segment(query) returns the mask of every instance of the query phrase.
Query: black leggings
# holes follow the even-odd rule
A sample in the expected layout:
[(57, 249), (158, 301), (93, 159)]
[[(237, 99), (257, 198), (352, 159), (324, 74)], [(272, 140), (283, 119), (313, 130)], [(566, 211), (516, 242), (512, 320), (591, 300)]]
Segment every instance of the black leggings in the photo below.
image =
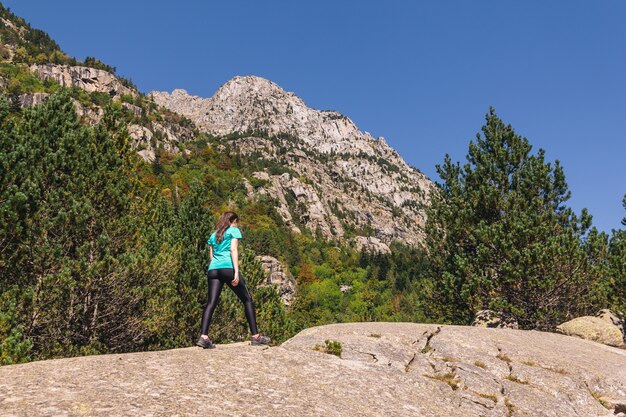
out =
[(245, 313), (250, 329), (252, 335), (257, 334), (256, 316), (252, 299), (241, 273), (239, 275), (239, 281), (237, 286), (233, 286), (231, 282), (234, 278), (234, 268), (209, 269), (207, 273), (208, 283), (208, 301), (203, 312), (201, 327), (201, 334), (205, 335), (208, 334), (208, 330), (213, 313), (217, 305), (220, 293), (225, 283), (232, 289), (244, 305)]

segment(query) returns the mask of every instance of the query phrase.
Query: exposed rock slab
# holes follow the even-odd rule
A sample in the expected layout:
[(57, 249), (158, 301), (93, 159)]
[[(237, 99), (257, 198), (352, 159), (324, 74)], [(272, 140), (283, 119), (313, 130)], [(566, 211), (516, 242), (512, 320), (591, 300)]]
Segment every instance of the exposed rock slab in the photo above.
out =
[[(559, 334), (503, 329), (399, 323), (356, 323), (324, 326), (305, 330), (279, 347), (261, 348), (242, 343), (218, 346), (214, 351), (195, 348), (117, 355), (107, 355), (46, 361), (0, 368), (0, 407), (5, 415), (32, 415), (35, 408), (40, 415), (162, 415), (401, 416), (609, 416), (615, 414), (600, 403), (617, 407), (626, 399), (626, 351)], [(325, 339), (342, 342), (342, 358), (312, 350), (317, 345), (324, 345)]]
[(39, 105), (45, 102), (49, 98), (50, 94), (46, 93), (29, 93), (25, 94), (21, 94), (19, 97), (20, 107), (24, 108), (25, 107), (30, 107)]

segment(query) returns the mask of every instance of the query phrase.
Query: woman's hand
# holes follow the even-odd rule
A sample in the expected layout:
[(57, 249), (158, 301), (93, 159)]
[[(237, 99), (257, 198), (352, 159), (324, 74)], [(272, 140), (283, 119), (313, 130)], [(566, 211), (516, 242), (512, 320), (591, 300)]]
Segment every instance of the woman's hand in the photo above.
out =
[(236, 270), (234, 274), (234, 278), (231, 282), (233, 286), (237, 286), (239, 282), (239, 272), (237, 271)]

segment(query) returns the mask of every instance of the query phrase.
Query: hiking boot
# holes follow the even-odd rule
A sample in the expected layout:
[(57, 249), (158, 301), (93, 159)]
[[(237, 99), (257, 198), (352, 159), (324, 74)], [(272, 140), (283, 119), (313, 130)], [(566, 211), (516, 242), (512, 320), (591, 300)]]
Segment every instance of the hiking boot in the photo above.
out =
[(270, 343), (271, 341), (271, 339), (270, 338), (266, 336), (260, 335), (259, 337), (255, 338), (256, 337), (251, 337), (251, 345), (266, 345)]
[(201, 347), (205, 349), (209, 348), (215, 348), (215, 346), (211, 341), (209, 338), (206, 338), (200, 337), (196, 343), (196, 345)]

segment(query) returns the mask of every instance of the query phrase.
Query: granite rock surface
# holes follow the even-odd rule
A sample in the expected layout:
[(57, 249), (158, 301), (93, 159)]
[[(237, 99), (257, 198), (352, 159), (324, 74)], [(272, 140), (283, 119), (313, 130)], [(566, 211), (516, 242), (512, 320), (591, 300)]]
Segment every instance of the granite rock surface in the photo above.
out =
[[(586, 416), (619, 416), (626, 401), (626, 351), (589, 341), (554, 333), (521, 330), (405, 323), (350, 323), (309, 328), (280, 346), (258, 347), (243, 343), (218, 345), (216, 349), (204, 350), (195, 347), (165, 351), (80, 357), (0, 367), (0, 407), (3, 415), (62, 415), (104, 415), (301, 416)], [(341, 357), (324, 352), (325, 340), (341, 343)]]

